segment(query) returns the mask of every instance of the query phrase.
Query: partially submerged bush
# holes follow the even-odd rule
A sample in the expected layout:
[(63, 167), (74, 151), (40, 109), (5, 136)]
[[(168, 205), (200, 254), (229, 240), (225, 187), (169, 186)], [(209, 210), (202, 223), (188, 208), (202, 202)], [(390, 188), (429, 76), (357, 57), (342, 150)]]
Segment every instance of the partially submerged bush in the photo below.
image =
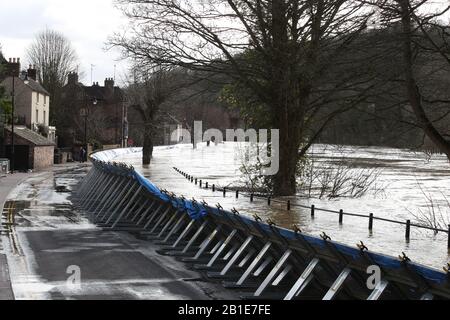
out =
[[(343, 197), (358, 198), (363, 196), (370, 191), (377, 192), (376, 182), (382, 171), (376, 168), (360, 168), (353, 166), (343, 157), (339, 160), (332, 163), (318, 162), (314, 154), (310, 154), (298, 162), (297, 170), (298, 192), (306, 196), (320, 199), (325, 198), (331, 199)], [(241, 163), (240, 170), (242, 174), (241, 182), (246, 190), (261, 193), (271, 193), (272, 189), (272, 177), (262, 175), (261, 173), (265, 165), (259, 156), (257, 146), (253, 145), (239, 146), (239, 155)]]

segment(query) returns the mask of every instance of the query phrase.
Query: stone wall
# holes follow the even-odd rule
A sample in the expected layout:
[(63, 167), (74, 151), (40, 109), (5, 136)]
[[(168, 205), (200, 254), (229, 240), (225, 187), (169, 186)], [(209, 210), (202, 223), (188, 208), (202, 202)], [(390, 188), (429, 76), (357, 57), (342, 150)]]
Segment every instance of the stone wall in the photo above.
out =
[(33, 166), (34, 170), (43, 169), (47, 168), (52, 166), (54, 161), (54, 146), (36, 146), (32, 149), (34, 149), (33, 158)]

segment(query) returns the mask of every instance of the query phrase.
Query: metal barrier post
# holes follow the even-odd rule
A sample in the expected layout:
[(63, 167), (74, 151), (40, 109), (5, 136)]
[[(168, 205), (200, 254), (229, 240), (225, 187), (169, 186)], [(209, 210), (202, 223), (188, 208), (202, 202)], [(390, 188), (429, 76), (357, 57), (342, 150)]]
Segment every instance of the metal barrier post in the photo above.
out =
[(410, 231), (411, 221), (409, 220), (407, 220), (406, 224), (405, 237), (408, 242), (410, 239)]

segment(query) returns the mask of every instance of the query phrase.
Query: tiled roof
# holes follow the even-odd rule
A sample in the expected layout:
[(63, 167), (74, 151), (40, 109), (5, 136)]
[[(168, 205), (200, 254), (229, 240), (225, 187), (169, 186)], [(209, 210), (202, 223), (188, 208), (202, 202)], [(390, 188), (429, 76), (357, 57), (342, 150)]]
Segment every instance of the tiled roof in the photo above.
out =
[(120, 88), (118, 87), (113, 87), (113, 91), (111, 93), (111, 89), (106, 87), (96, 86), (90, 86), (90, 87), (84, 86), (82, 87), (85, 93), (88, 97), (97, 99), (98, 100), (119, 99), (123, 98), (122, 97), (122, 92)]
[(48, 96), (50, 96), (50, 95), (46, 89), (38, 82), (31, 79), (27, 80), (29, 81), (24, 81), (25, 85), (26, 85), (30, 88), (35, 92), (40, 92), (38, 93), (44, 94)]
[[(55, 144), (46, 138), (35, 132), (25, 127), (19, 126), (15, 126), (14, 129), (14, 134), (28, 141), (37, 146), (50, 146), (55, 145)], [(7, 127), (6, 129), (11, 132), (11, 127)]]
[[(16, 79), (23, 82), (25, 86), (26, 86), (32, 90), (34, 92), (38, 92), (45, 95), (50, 96), (49, 92), (38, 82), (31, 79), (26, 80), (19, 78), (21, 77), (16, 77)], [(11, 77), (9, 76), (5, 78), (7, 79), (11, 79)], [(3, 78), (2, 79), (0, 74), (0, 77), (3, 81), (5, 77)]]

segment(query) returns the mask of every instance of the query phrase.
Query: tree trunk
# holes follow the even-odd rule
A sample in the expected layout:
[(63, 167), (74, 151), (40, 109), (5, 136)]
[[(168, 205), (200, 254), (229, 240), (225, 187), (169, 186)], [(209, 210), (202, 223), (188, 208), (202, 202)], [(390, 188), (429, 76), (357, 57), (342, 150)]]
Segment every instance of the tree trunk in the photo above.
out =
[(418, 123), (425, 133), (438, 148), (442, 152), (450, 159), (450, 141), (448, 141), (441, 135), (427, 115), (423, 107), (421, 94), (414, 75), (413, 66), (413, 54), (411, 46), (412, 42), (412, 28), (410, 3), (409, 0), (398, 0), (401, 9), (402, 15), (403, 39), (403, 52), (405, 68), (405, 76), (408, 98)]
[(143, 165), (150, 165), (152, 157), (154, 147), (152, 130), (151, 126), (147, 125), (146, 124), (144, 129), (143, 154)]
[(268, 63), (271, 69), (272, 114), (274, 128), (280, 129), (280, 137), (279, 170), (273, 178), (273, 194), (276, 196), (288, 196), (296, 194), (296, 171), (298, 156), (297, 130), (300, 123), (296, 122), (295, 108), (290, 99), (292, 91), (291, 72), (289, 49), (287, 12), (288, 8), (285, 1), (274, 1), (272, 4), (272, 20), (271, 33), (273, 38), (273, 42)]
[(273, 194), (276, 196), (286, 196), (295, 195), (296, 191), (296, 172), (298, 160), (298, 149), (292, 141), (286, 141), (286, 135), (283, 135), (280, 130), (280, 156), (279, 163), (280, 167), (278, 173), (274, 176), (273, 187)]

